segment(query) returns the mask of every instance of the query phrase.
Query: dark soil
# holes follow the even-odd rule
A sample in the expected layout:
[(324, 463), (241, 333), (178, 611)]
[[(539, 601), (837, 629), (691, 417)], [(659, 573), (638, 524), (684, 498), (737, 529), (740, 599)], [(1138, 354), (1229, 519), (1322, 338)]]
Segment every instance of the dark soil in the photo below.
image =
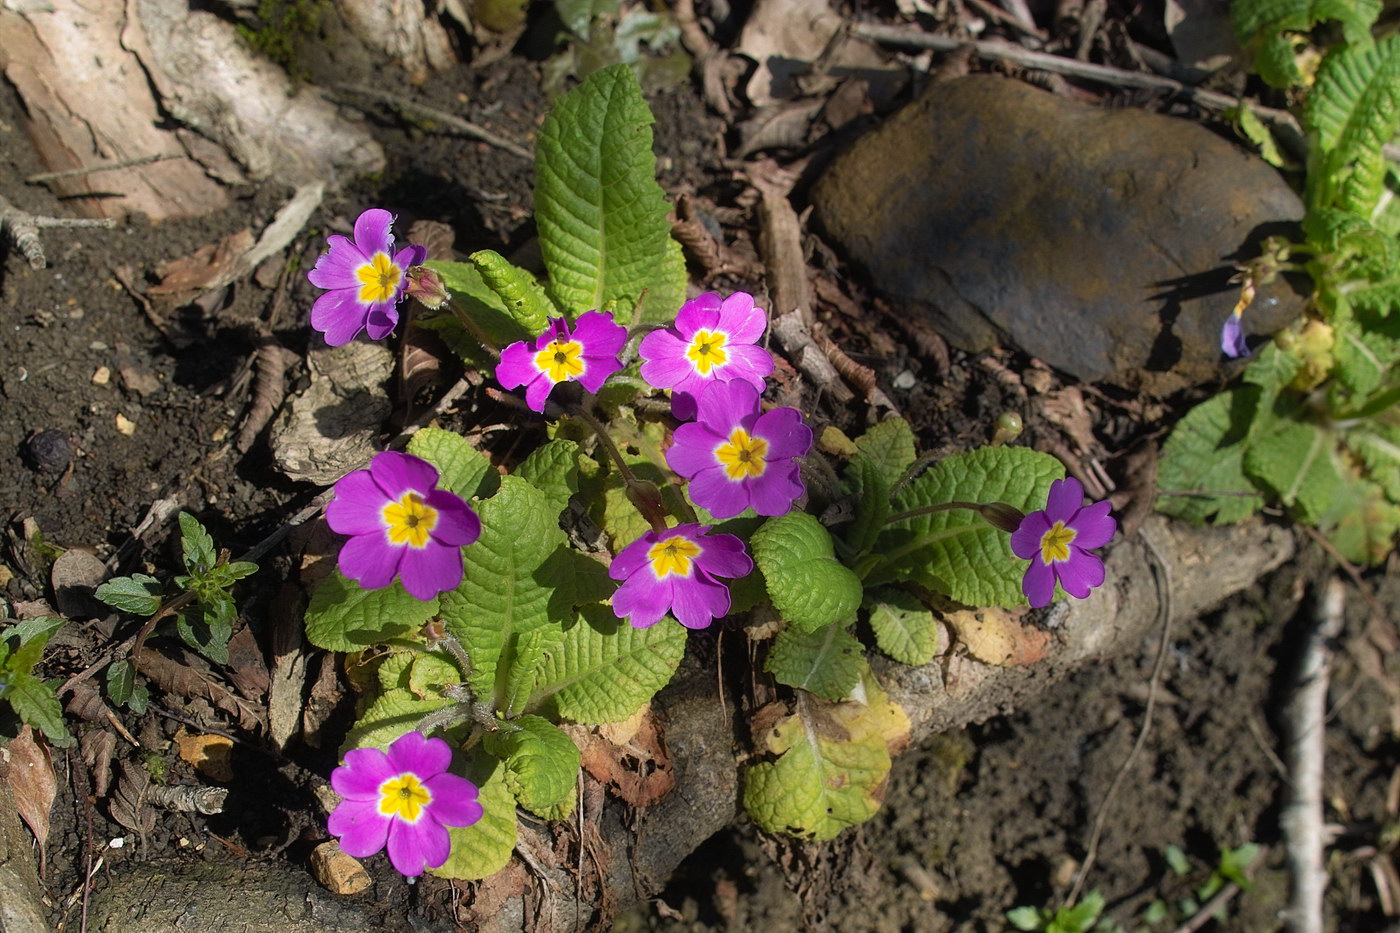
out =
[[(35, 272), (11, 250), (0, 273), (0, 503), (4, 609), (52, 597), (48, 564), (57, 548), (91, 549), (116, 573), (173, 571), (173, 520), (169, 514), (133, 538), (160, 499), (194, 513), (235, 556), (272, 534), (319, 490), (280, 477), (263, 443), (241, 453), (233, 443), (251, 400), (254, 351), (266, 333), (300, 355), (314, 338), (304, 321), (315, 292), (296, 271), (266, 286), (247, 279), (189, 306), (167, 307), (141, 298), (159, 266), (246, 226), (260, 228), (290, 193), (272, 183), (242, 193), (227, 212), (193, 221), (45, 233), (49, 267)], [(743, 824), (710, 840), (682, 866), (661, 896), (620, 916), (617, 929), (998, 930), (1011, 907), (1056, 905), (1067, 894), (1107, 790), (1139, 733), (1156, 644), (1150, 640), (1137, 655), (1102, 663), (1046, 690), (1033, 707), (912, 749), (897, 761), (879, 817), (825, 846), (772, 839)], [(1276, 930), (1287, 898), (1277, 817), (1285, 786), (1276, 767), (1277, 710), (1296, 635), (1330, 566), (1322, 553), (1310, 552), (1218, 612), (1175, 631), (1150, 736), (1108, 812), (1088, 887), (1103, 891), (1113, 917), (1130, 929), (1155, 898), (1173, 908), (1207, 876), (1222, 846), (1265, 845), (1249, 891), (1235, 899), (1217, 930)], [(313, 701), (330, 706), (321, 736), (297, 742), (283, 758), (204, 699), (158, 694), (144, 716), (121, 710), (120, 723), (141, 745), (94, 751), (110, 723), (72, 720), (88, 751), (55, 752), (60, 784), (42, 876), (57, 924), (75, 925), (74, 898), (94, 851), (106, 859), (96, 884), (130, 859), (249, 860), (301, 867), (325, 828), (316, 799), (351, 713), (336, 658), (312, 656)], [(1380, 929), (1383, 921), (1368, 859), (1390, 859), (1384, 829), (1398, 818), (1389, 790), (1397, 763), (1395, 665), (1359, 668), (1371, 645), (1396, 642), (1394, 613), (1378, 616), (1356, 589), (1334, 683), (1329, 748), (1329, 817), (1342, 826), (1329, 903), (1334, 930)], [(405, 225), (424, 218), (451, 225), (459, 253), (489, 247), (509, 254), (529, 244), (531, 166), (485, 144), (439, 135), (379, 113), (375, 125), (391, 161), (386, 173), (327, 203), (287, 254), (290, 269), (310, 267), (325, 239), (368, 204), (391, 205)], [(930, 449), (982, 443), (997, 413), (1014, 405), (1014, 391), (995, 375), (1014, 353), (983, 360), (935, 356), (890, 318), (824, 301), (820, 309), (838, 343), (876, 374)], [(669, 194), (694, 193), (721, 211), (732, 247), (752, 255), (756, 227), (723, 155), (724, 126), (688, 85), (652, 95), (661, 183)], [(237, 736), (227, 810), (214, 818), (161, 811), (154, 829), (139, 838), (115, 819), (103, 773), (127, 764), (161, 772), (166, 783), (209, 783), (170, 749), (176, 731), (225, 731)], [(528, 147), (546, 108), (536, 64), (510, 54), (482, 69), (462, 68), (423, 89), (423, 101), (451, 107)], [(432, 878), (408, 888), (380, 858), (368, 860), (378, 895), (361, 903), (381, 929), (448, 929), (462, 891)], [(275, 548), (238, 596), (253, 655), (269, 652), (284, 614), (305, 534), (295, 548)], [(68, 207), (24, 178), (43, 169), (19, 129), (22, 106), (0, 86), (0, 195), (34, 213), (65, 216)], [(55, 642), (44, 673), (63, 679), (100, 661), (103, 650), (135, 630), (110, 618), (73, 624)], [(863, 285), (812, 239), (814, 261), (857, 309), (874, 307)], [(1113, 448), (1150, 429), (1114, 410), (1105, 416), (1100, 437)], [(813, 416), (859, 431), (864, 412), (823, 408)], [(1194, 871), (1178, 879), (1165, 864), (1169, 844), (1186, 851)], [(706, 287), (762, 291), (763, 282), (719, 276)], [(1398, 583), (1386, 576), (1378, 600), (1394, 606)], [(178, 642), (158, 636), (152, 644), (176, 654)], [(243, 685), (246, 702), (261, 703), (257, 685)], [(1187, 917), (1178, 913), (1152, 930), (1168, 930)]]

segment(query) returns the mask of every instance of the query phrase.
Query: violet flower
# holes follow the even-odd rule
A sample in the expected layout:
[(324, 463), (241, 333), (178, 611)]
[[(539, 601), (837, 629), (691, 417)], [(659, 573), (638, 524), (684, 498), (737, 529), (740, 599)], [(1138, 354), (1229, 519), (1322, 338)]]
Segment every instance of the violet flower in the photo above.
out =
[(1237, 358), (1250, 355), (1242, 325), (1242, 316), (1240, 311), (1236, 310), (1230, 314), (1222, 328), (1220, 343), (1222, 352), (1226, 357)]
[(805, 489), (796, 459), (806, 455), (814, 437), (796, 409), (784, 407), (760, 414), (759, 392), (745, 380), (711, 383), (699, 397), (698, 420), (676, 428), (673, 446), (666, 452), (667, 462), (675, 472), (690, 480), (689, 493), (691, 500), (720, 519), (731, 517), (751, 506), (760, 516), (784, 515)]
[(393, 867), (406, 876), (418, 876), (427, 868), (437, 868), (447, 861), (451, 845), (447, 827), (467, 827), (479, 821), (484, 811), (478, 800), (478, 787), (466, 778), (447, 772), (452, 753), (449, 744), (441, 738), (426, 738), (417, 731), (403, 734), (384, 751), (371, 748), (354, 749), (345, 755), (345, 763), (331, 773), (331, 786), (343, 798), (328, 819), (328, 832), (340, 838), (341, 849), (355, 858), (365, 858), (386, 847)]
[(610, 312), (589, 311), (579, 317), (571, 327), (564, 318), (551, 318), (548, 328), (530, 345), (522, 340), (505, 348), (496, 369), (496, 379), (507, 389), (526, 386), (526, 403), (535, 412), (543, 412), (546, 400), (555, 386), (564, 381), (577, 381), (590, 393), (598, 391), (607, 377), (621, 368), (620, 353), (627, 340), (627, 330), (614, 322)]
[(766, 316), (763, 309), (755, 307), (752, 296), (744, 292), (737, 292), (721, 300), (717, 294), (706, 292), (682, 305), (672, 326), (648, 334), (640, 343), (639, 354), (644, 361), (640, 369), (641, 376), (653, 387), (672, 390), (672, 408), (676, 417), (686, 421), (696, 416), (698, 395), (708, 383), (745, 380), (761, 393), (775, 365), (768, 351), (755, 345), (766, 327)]
[(457, 587), (464, 573), (460, 548), (475, 541), (481, 533), (481, 521), (467, 503), (452, 492), (435, 488), (440, 474), (429, 462), (402, 452), (387, 451), (376, 454), (368, 470), (353, 471), (335, 484), (334, 498), (326, 507), (326, 519), (333, 531), (352, 536), (340, 551), (338, 562), (341, 572), (367, 589), (382, 589), (399, 576), (405, 589), (419, 600), (430, 600), (439, 593)]
[(745, 576), (754, 568), (740, 538), (729, 534), (710, 534), (711, 526), (689, 523), (661, 532), (649, 531), (623, 549), (614, 559), (609, 570), (611, 578), (624, 582), (613, 595), (612, 604), (615, 614), (637, 628), (651, 627), (669, 611), (684, 627), (702, 630), (729, 612), (730, 602), (729, 588), (715, 577), (737, 578)]
[(1011, 536), (1010, 545), (1016, 556), (1031, 561), (1022, 582), (1022, 589), (1032, 607), (1042, 607), (1052, 602), (1057, 581), (1070, 596), (1082, 599), (1105, 580), (1105, 571), (1102, 561), (1088, 551), (1106, 545), (1116, 532), (1116, 522), (1109, 514), (1110, 504), (1107, 500), (1083, 506), (1084, 491), (1079, 481), (1072, 477), (1052, 482), (1045, 509), (1029, 513)]
[(337, 235), (327, 237), (331, 249), (319, 258), (307, 277), (314, 286), (329, 290), (315, 301), (311, 314), (311, 326), (324, 334), (328, 345), (339, 346), (351, 341), (363, 330), (375, 341), (391, 334), (399, 320), (397, 305), (403, 295), (407, 270), (425, 261), (427, 248), (413, 243), (396, 252), (391, 228), (393, 216), (386, 210), (376, 208), (364, 211), (355, 222), (353, 240)]

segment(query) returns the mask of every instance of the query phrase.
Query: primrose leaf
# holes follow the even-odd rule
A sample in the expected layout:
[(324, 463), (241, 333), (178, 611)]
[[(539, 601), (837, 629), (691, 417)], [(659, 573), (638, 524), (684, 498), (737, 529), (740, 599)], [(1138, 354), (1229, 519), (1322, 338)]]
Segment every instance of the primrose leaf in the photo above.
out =
[(446, 685), (453, 685), (462, 683), (462, 675), (456, 664), (446, 656), (437, 653), (419, 652), (407, 652), (413, 659), (407, 670), (406, 687), (418, 697), (436, 698), (441, 695), (441, 688)]
[(1400, 352), (1400, 342), (1385, 332), (1360, 326), (1357, 318), (1351, 317), (1335, 321), (1334, 327), (1335, 341), (1336, 377), (1347, 389), (1364, 397), (1380, 387)]
[(880, 480), (887, 489), (892, 488), (914, 462), (916, 458), (915, 439), (909, 423), (902, 418), (894, 417), (878, 423), (854, 442), (857, 450), (852, 457), (852, 462), (866, 462), (874, 467)]
[(781, 683), (806, 690), (826, 700), (836, 701), (846, 698), (859, 680), (864, 661), (862, 646), (842, 625), (830, 624), (809, 633), (796, 628), (786, 628), (777, 635), (764, 668)]
[(549, 581), (554, 587), (548, 603), (548, 612), (552, 619), (572, 618), (572, 610), (592, 602), (598, 602), (609, 598), (618, 586), (609, 576), (607, 566), (585, 553), (564, 546), (557, 549), (541, 568), (540, 578)]
[(624, 721), (649, 701), (670, 680), (685, 651), (686, 630), (668, 616), (649, 628), (637, 629), (613, 616), (610, 608), (585, 608), (577, 622), (565, 631), (561, 639), (545, 647), (545, 656), (538, 670), (529, 709), (551, 708), (564, 718), (587, 725)]
[[(424, 264), (437, 272), (450, 292), (456, 305), (497, 348), (537, 336), (539, 331), (530, 332), (509, 313), (503, 300), (485, 281), (474, 263), (433, 260)], [(493, 360), (475, 337), (450, 310), (444, 309), (435, 313), (424, 313), (414, 317), (415, 324), (436, 331), (456, 354), (470, 365), (489, 368)]]
[(483, 739), (484, 750), (501, 759), (505, 769), (504, 781), (522, 806), (539, 816), (555, 820), (566, 818), (573, 811), (581, 753), (571, 739), (554, 724), (540, 717), (527, 715), (501, 723), (498, 731), (486, 733)]
[(878, 588), (867, 592), (863, 607), (866, 611), (879, 648), (888, 656), (904, 664), (915, 666), (926, 664), (947, 647), (942, 629), (930, 609), (914, 595), (905, 591), (889, 588)]
[(856, 515), (845, 535), (848, 545), (857, 553), (864, 553), (876, 542), (884, 521), (891, 515), (890, 492), (916, 458), (913, 433), (908, 423), (901, 418), (892, 418), (878, 424), (855, 442), (856, 450), (846, 471), (846, 482), (856, 500)]
[(213, 567), (217, 559), (213, 539), (201, 523), (191, 514), (181, 511), (178, 517), (181, 533), (181, 541), (184, 565), (190, 574), (200, 574)]
[(337, 570), (320, 584), (312, 596), (305, 615), (306, 637), (312, 644), (327, 650), (353, 652), (387, 640), (422, 625), (437, 614), (439, 599), (420, 601), (406, 592), (397, 580), (383, 589), (367, 590), (345, 577)]
[(1314, 525), (1330, 505), (1341, 483), (1336, 456), (1336, 438), (1333, 432), (1318, 425), (1280, 417), (1270, 424), (1268, 429), (1253, 439), (1244, 457), (1244, 468), (1248, 475), (1268, 488), (1286, 505), (1294, 509), (1301, 520)]
[[(1370, 217), (1384, 189), (1386, 160), (1383, 149), (1400, 128), (1400, 37), (1394, 34), (1375, 42), (1368, 41), (1332, 51), (1323, 58), (1314, 87), (1308, 97), (1304, 122), (1313, 138), (1313, 156), (1307, 172), (1307, 200), (1310, 214), (1314, 208), (1338, 208), (1363, 217)], [(1367, 10), (1373, 20), (1379, 0), (1325, 0), (1329, 6)]]
[(1365, 467), (1367, 477), (1380, 486), (1387, 498), (1400, 505), (1400, 428), (1371, 419), (1361, 421), (1343, 435), (1344, 443)]
[(595, 71), (575, 90), (560, 98), (541, 128), (537, 144), (535, 205), (541, 252), (550, 276), (549, 292), (557, 305), (574, 313), (614, 306), (630, 309), (645, 295), (642, 321), (668, 320), (685, 300), (686, 270), (678, 245), (671, 238), (665, 196), (656, 181), (651, 125), (654, 121), (631, 69), (623, 64)]
[(1241, 386), (1215, 396), (1191, 410), (1176, 426), (1163, 448), (1159, 466), (1158, 488), (1168, 492), (1193, 494), (1159, 496), (1155, 507), (1161, 512), (1194, 523), (1228, 524), (1242, 521), (1263, 505), (1263, 497), (1244, 472), (1244, 457), (1247, 446), (1247, 432), (1260, 390), (1249, 386)]
[(796, 713), (772, 727), (761, 751), (778, 756), (776, 760), (751, 766), (745, 776), (744, 804), (751, 817), (764, 830), (820, 840), (830, 840), (843, 829), (869, 819), (877, 811), (891, 764), (890, 748), (899, 749), (908, 741), (909, 721), (901, 708), (889, 700), (866, 666), (860, 678), (865, 700), (833, 703), (800, 698)]
[(1301, 83), (1303, 78), (1295, 60), (1290, 34), (1306, 33), (1318, 23), (1334, 19), (1341, 24), (1347, 42), (1369, 44), (1369, 27), (1381, 11), (1381, 0), (1236, 0), (1230, 7), (1231, 20), (1242, 45), (1254, 49), (1256, 69), (1264, 80), (1273, 86), (1282, 88)]
[(94, 595), (101, 601), (121, 611), (147, 616), (152, 615), (159, 610), (161, 602), (162, 585), (156, 578), (143, 574), (134, 574), (130, 576), (114, 578), (98, 586)]
[(407, 452), (430, 462), (439, 471), (441, 487), (468, 501), (475, 497), (485, 498), (495, 494), (499, 486), (499, 476), (484, 453), (471, 446), (467, 439), (454, 432), (433, 428), (423, 428), (414, 434), (407, 447)]
[(579, 490), (579, 446), (576, 442), (565, 439), (555, 439), (538, 448), (515, 470), (514, 474), (542, 493), (556, 512), (562, 512), (569, 500)]
[(454, 702), (444, 697), (418, 697), (410, 690), (397, 688), (386, 691), (377, 698), (349, 731), (341, 747), (341, 754), (356, 748), (376, 748), (385, 751), (390, 744), (405, 733), (415, 730), (424, 717)]
[(26, 672), (11, 671), (4, 676), (9, 681), (4, 697), (22, 721), (42, 731), (50, 743), (58, 747), (70, 747), (76, 743), (64, 724), (61, 705), (57, 698), (55, 688), (57, 681), (45, 682)]
[[(921, 515), (887, 526), (878, 541), (875, 552), (885, 557), (885, 573), (913, 581), (971, 606), (1011, 606), (1025, 603), (1021, 588), (1024, 565), (1011, 554), (1008, 534), (989, 525), (976, 511), (955, 509)], [(955, 501), (980, 503), (1002, 502), (1027, 513), (1044, 507), (1051, 482), (1064, 476), (1063, 466), (1054, 457), (1023, 447), (987, 447), (945, 458), (896, 493), (893, 505), (897, 513)]]
[(534, 690), (539, 673), (547, 652), (556, 650), (563, 638), (563, 630), (555, 625), (524, 632), (517, 641), (516, 650), (505, 680), (505, 684), (499, 707), (507, 717), (513, 717), (524, 708)]
[(499, 493), (480, 504), (481, 537), (464, 550), (465, 574), (461, 585), (441, 596), (441, 615), (466, 650), (474, 665), (468, 681), (478, 698), (498, 703), (513, 658), (518, 637), (551, 621), (548, 610), (553, 585), (541, 567), (566, 538), (558, 523), (558, 515), (544, 495), (517, 476), (502, 477)]
[(480, 820), (468, 827), (448, 827), (452, 851), (443, 866), (427, 870), (439, 877), (460, 880), (483, 880), (504, 868), (514, 851), (518, 833), (515, 798), (506, 783), (506, 770), (502, 764), (488, 756), (482, 756), (467, 771), (466, 777), (476, 783), (479, 790), (478, 801), (484, 812)]
[(511, 263), (495, 251), (487, 249), (474, 252), (469, 258), (481, 276), (483, 283), (495, 293), (509, 316), (530, 338), (543, 333), (551, 316), (558, 316), (559, 312), (533, 274)]
[(852, 620), (860, 603), (862, 592), (861, 582), (852, 571), (836, 560), (830, 534), (813, 515), (802, 512), (791, 512), (786, 515), (769, 519), (754, 534), (750, 542), (754, 559), (764, 577), (770, 598), (783, 619), (804, 630), (811, 631), (829, 624)]
[(1340, 485), (1326, 512), (1319, 517), (1318, 524), (1334, 547), (1345, 559), (1354, 563), (1375, 565), (1384, 561), (1392, 551), (1396, 535), (1400, 532), (1400, 506), (1389, 500), (1381, 487), (1372, 480), (1353, 475)]

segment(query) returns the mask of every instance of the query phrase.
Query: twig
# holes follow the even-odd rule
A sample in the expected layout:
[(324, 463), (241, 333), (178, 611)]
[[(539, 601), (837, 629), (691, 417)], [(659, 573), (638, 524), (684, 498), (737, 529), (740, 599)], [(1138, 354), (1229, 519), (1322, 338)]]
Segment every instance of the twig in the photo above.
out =
[(1242, 891), (1238, 883), (1230, 882), (1222, 888), (1202, 906), (1196, 912), (1193, 916), (1176, 928), (1172, 933), (1195, 933), (1213, 918), (1231, 900)]
[(38, 233), (39, 228), (62, 227), (97, 227), (112, 228), (116, 221), (110, 218), (99, 220), (61, 218), (33, 215), (18, 208), (5, 198), (0, 196), (0, 233), (5, 233), (33, 269), (45, 268), (46, 261)]
[(1133, 746), (1116, 773), (1096, 814), (1085, 858), (1066, 902), (1067, 906), (1074, 906), (1096, 860), (1100, 840), (1110, 806), (1129, 770), (1144, 745), (1150, 730), (1159, 687), (1169, 650), (1173, 618), (1172, 581), (1169, 566), (1147, 531), (1143, 528), (1138, 534), (1153, 559), (1153, 567), (1157, 571), (1161, 600), (1162, 621), (1157, 654), (1150, 677), (1142, 724)]
[(1280, 819), (1286, 844), (1292, 892), (1286, 916), (1287, 929), (1296, 933), (1321, 933), (1324, 927), (1323, 900), (1327, 878), (1323, 863), (1325, 844), (1323, 829), (1323, 765), (1325, 753), (1325, 721), (1330, 662), (1330, 642), (1340, 634), (1343, 622), (1344, 590), (1340, 580), (1329, 578), (1304, 639), (1293, 694), (1283, 711), (1289, 734), (1284, 756), (1290, 776), (1290, 793)]
[(182, 158), (181, 154), (166, 153), (145, 156), (62, 171), (36, 174), (26, 177), (25, 182), (29, 185), (112, 170), (127, 168), (171, 159)]
[(530, 161), (534, 159), (533, 153), (514, 142), (478, 125), (437, 108), (415, 102), (389, 92), (359, 85), (337, 84), (335, 88), (348, 93), (357, 94), (388, 104), (406, 114), (414, 114), (420, 118), (439, 122), (447, 129), (459, 134), (482, 141)]

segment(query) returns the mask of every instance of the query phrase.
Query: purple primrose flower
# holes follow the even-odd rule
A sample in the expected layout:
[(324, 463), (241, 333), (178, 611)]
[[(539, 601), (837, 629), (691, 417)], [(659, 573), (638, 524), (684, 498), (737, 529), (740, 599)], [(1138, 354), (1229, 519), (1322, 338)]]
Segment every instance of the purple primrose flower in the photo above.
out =
[(702, 630), (729, 611), (730, 603), (729, 588), (715, 577), (739, 578), (747, 575), (754, 567), (739, 538), (729, 534), (710, 534), (710, 525), (682, 524), (663, 532), (650, 531), (623, 549), (613, 560), (608, 574), (623, 583), (613, 594), (612, 604), (615, 614), (637, 628), (648, 628), (670, 611), (684, 627)]
[(429, 462), (402, 452), (386, 451), (376, 455), (368, 469), (351, 472), (336, 483), (334, 497), (326, 509), (327, 522), (334, 531), (352, 536), (339, 552), (339, 570), (367, 590), (386, 587), (399, 575), (406, 590), (419, 600), (430, 600), (439, 593), (457, 587), (464, 573), (460, 548), (477, 540), (482, 524), (474, 511), (458, 495), (436, 488), (439, 473)]
[(392, 332), (398, 321), (397, 305), (403, 294), (408, 268), (422, 263), (426, 257), (426, 247), (412, 243), (395, 253), (391, 228), (393, 217), (386, 209), (365, 210), (356, 220), (353, 240), (337, 235), (328, 236), (330, 250), (322, 255), (307, 277), (314, 286), (329, 290), (315, 301), (311, 314), (311, 326), (324, 334), (328, 345), (339, 346), (351, 341), (364, 329), (373, 340), (382, 339)]
[(576, 379), (588, 392), (597, 392), (607, 377), (621, 368), (619, 355), (627, 339), (627, 330), (614, 322), (610, 312), (589, 311), (579, 317), (572, 327), (562, 318), (551, 318), (548, 328), (530, 345), (525, 341), (519, 341), (504, 349), (496, 369), (496, 379), (507, 389), (526, 386), (526, 403), (535, 412), (543, 412), (546, 399), (556, 384)]
[(666, 456), (670, 467), (688, 480), (691, 500), (720, 519), (731, 517), (752, 506), (759, 515), (774, 516), (785, 514), (804, 489), (796, 459), (806, 455), (814, 437), (796, 409), (784, 407), (760, 414), (759, 392), (745, 380), (710, 383), (699, 397), (698, 420), (678, 427)]
[(1072, 597), (1083, 599), (1106, 579), (1103, 562), (1089, 551), (1107, 544), (1115, 534), (1117, 522), (1109, 515), (1110, 503), (1105, 501), (1083, 506), (1084, 491), (1080, 482), (1072, 477), (1052, 482), (1045, 509), (1029, 513), (1011, 536), (1010, 545), (1016, 556), (1031, 561), (1023, 579), (1022, 588), (1032, 607), (1043, 607), (1052, 601), (1057, 581)]
[(1250, 355), (1242, 325), (1242, 315), (1238, 309), (1227, 318), (1222, 328), (1220, 343), (1222, 352), (1226, 357), (1237, 358)]
[(403, 734), (384, 751), (371, 748), (354, 749), (345, 755), (345, 764), (332, 771), (331, 787), (343, 798), (328, 819), (328, 832), (340, 838), (341, 849), (355, 858), (366, 858), (386, 846), (392, 866), (405, 876), (418, 876), (427, 868), (442, 866), (451, 852), (448, 828), (474, 825), (483, 816), (476, 785), (465, 778), (446, 772), (451, 760), (451, 746), (440, 738), (426, 738), (417, 731)]
[(673, 326), (650, 333), (640, 342), (639, 353), (643, 360), (641, 375), (652, 387), (672, 389), (673, 414), (684, 420), (695, 417), (698, 397), (707, 383), (745, 380), (761, 393), (774, 365), (771, 354), (755, 344), (767, 326), (764, 309), (755, 307), (752, 296), (743, 292), (737, 292), (722, 300), (716, 293), (704, 293), (685, 303), (678, 312)]

